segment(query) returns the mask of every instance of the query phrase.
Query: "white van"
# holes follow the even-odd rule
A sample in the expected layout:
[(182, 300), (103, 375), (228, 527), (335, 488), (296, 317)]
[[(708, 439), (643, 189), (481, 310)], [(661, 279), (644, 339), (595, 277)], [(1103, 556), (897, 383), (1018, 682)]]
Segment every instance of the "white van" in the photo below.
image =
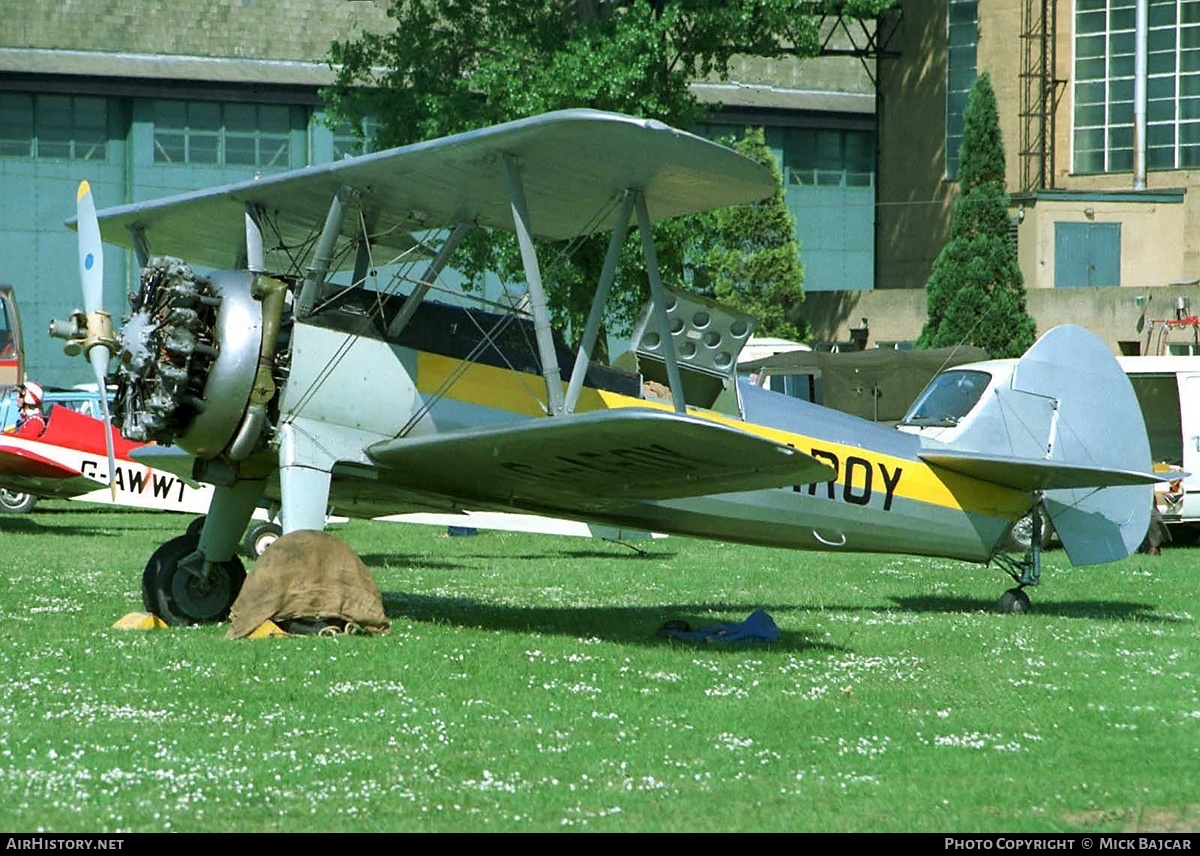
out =
[(1164, 482), (1156, 488), (1156, 506), (1177, 540), (1188, 540), (1200, 531), (1200, 356), (1141, 356), (1117, 358), (1131, 381), (1145, 420), (1155, 471), (1164, 473)]

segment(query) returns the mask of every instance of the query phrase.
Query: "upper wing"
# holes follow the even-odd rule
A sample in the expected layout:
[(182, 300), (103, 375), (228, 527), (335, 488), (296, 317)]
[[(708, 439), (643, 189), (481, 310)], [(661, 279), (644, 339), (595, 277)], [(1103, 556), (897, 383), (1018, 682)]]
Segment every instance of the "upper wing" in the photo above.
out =
[(728, 426), (670, 412), (638, 408), (623, 408), (443, 434), (429, 437), (387, 441), (367, 448), (372, 459), (390, 471), (389, 480), (412, 489), (483, 502), (520, 505), (522, 500), (539, 507), (579, 508), (632, 500), (659, 500), (827, 481), (835, 476), (830, 466), (795, 449)]
[[(245, 205), (260, 206), (285, 245), (300, 246), (323, 223), (335, 193), (344, 187), (354, 190), (375, 244), (400, 252), (413, 247), (411, 232), (468, 222), (508, 230), (513, 230), (505, 157), (513, 157), (520, 170), (534, 236), (561, 240), (612, 228), (616, 196), (627, 187), (644, 191), (651, 220), (656, 220), (764, 198), (776, 190), (769, 170), (731, 150), (658, 122), (591, 110), (567, 110), (326, 164), (207, 190), (112, 208), (98, 212), (104, 241), (132, 248), (131, 227), (142, 231), (152, 254), (176, 256), (200, 265), (228, 267), (245, 242)], [(346, 217), (344, 237), (356, 238), (361, 228), (358, 217)]]

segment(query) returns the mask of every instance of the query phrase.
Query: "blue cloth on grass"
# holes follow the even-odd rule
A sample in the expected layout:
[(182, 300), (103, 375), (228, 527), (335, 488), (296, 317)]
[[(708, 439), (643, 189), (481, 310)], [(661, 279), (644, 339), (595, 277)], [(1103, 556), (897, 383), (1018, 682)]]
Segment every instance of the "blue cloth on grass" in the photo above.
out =
[(659, 635), (691, 641), (730, 643), (763, 642), (777, 642), (780, 637), (780, 631), (771, 617), (764, 610), (755, 610), (748, 618), (741, 622), (729, 622), (692, 630), (686, 622), (673, 621), (667, 623), (658, 631)]

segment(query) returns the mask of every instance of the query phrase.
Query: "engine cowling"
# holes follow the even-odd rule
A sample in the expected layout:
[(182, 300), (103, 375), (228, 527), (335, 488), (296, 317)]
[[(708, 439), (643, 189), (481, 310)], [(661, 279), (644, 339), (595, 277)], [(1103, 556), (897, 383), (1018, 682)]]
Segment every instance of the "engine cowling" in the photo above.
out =
[(113, 414), (125, 437), (134, 441), (172, 444), (202, 459), (217, 458), (229, 448), (246, 418), (261, 353), (264, 327), (262, 303), (254, 297), (255, 274), (249, 271), (219, 271), (207, 276), (195, 274), (189, 266), (173, 258), (152, 259), (143, 270), (139, 292), (131, 296), (131, 314), (124, 319), (119, 339), (118, 392)]

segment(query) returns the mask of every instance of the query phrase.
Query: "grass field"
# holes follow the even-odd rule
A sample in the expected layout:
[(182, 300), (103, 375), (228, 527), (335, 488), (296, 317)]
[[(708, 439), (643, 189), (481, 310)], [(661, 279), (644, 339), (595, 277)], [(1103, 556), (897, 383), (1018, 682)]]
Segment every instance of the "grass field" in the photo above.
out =
[[(121, 615), (140, 608), (140, 572), (153, 548), (185, 522), (167, 515), (98, 511), (70, 503), (43, 503), (32, 515), (4, 517), (0, 612), (0, 828), (9, 831), (941, 831), (1194, 831), (1200, 828), (1200, 547), (1093, 568), (1071, 568), (1061, 551), (1050, 552), (1031, 615), (1002, 617), (991, 610), (1010, 580), (998, 570), (918, 558), (794, 553), (672, 538), (646, 545), (648, 556), (599, 541), (497, 533), (451, 539), (435, 528), (355, 522), (333, 530), (363, 556), (379, 583), (394, 630), (387, 636), (225, 641), (222, 626), (135, 632), (110, 629)], [(764, 608), (783, 630), (778, 644), (723, 648), (663, 639), (655, 631), (668, 618), (699, 625), (742, 618)]]

